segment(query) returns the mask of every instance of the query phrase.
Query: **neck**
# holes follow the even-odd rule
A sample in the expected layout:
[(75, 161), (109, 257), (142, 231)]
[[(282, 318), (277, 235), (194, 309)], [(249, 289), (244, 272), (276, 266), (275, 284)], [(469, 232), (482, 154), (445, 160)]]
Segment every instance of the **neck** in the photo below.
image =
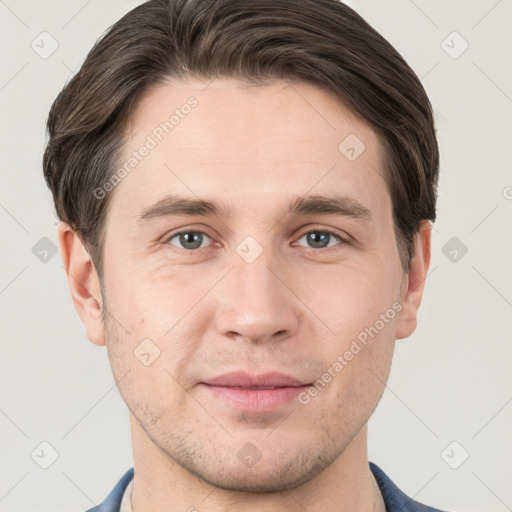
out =
[(133, 512), (173, 512), (178, 511), (197, 512), (203, 510), (214, 512), (223, 512), (243, 510), (247, 512), (268, 512), (278, 510), (298, 512), (321, 510), (325, 512), (374, 512), (376, 500), (373, 476), (369, 468), (367, 456), (367, 425), (362, 428), (333, 463), (304, 483), (294, 488), (270, 493), (239, 492), (214, 486), (181, 466), (155, 445), (132, 415), (130, 414), (134, 468), (132, 499)]

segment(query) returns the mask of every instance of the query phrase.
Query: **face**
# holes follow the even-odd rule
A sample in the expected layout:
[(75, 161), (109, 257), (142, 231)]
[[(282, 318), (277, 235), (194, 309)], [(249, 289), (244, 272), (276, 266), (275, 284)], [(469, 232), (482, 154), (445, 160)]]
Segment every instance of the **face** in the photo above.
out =
[[(218, 487), (249, 491), (272, 491), (291, 488), (311, 479), (337, 459), (366, 424), (381, 396), (390, 367), (395, 339), (403, 334), (403, 301), (407, 292), (407, 275), (402, 272), (393, 226), (391, 201), (385, 181), (379, 142), (371, 128), (325, 92), (307, 83), (281, 83), (247, 89), (234, 80), (218, 79), (211, 83), (195, 81), (169, 83), (153, 89), (138, 106), (119, 167), (133, 159), (116, 185), (107, 216), (104, 247), (105, 339), (114, 376), (140, 434), (165, 458)], [(280, 389), (260, 389), (262, 381), (244, 382), (234, 380), (212, 385), (212, 379), (234, 372), (245, 372), (251, 376), (276, 372), (295, 379), (294, 384), (282, 380)], [(209, 205), (190, 205), (201, 200)]]

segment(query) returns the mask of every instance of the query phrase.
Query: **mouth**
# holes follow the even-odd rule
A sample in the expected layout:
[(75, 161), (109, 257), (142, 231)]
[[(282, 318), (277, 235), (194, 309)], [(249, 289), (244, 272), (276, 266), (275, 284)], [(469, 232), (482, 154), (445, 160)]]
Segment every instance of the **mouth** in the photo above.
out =
[(269, 412), (278, 410), (289, 404), (302, 392), (309, 387), (312, 383), (305, 383), (299, 379), (288, 375), (275, 372), (258, 375), (252, 375), (245, 372), (235, 372), (208, 379), (200, 384), (211, 399), (228, 408), (250, 412)]

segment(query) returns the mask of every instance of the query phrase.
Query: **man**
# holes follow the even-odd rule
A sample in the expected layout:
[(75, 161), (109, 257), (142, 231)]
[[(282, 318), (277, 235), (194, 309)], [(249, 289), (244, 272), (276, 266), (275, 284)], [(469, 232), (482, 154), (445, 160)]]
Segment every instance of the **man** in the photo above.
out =
[(382, 396), (390, 368), (395, 341), (413, 333), (429, 264), (431, 223), (434, 219), (439, 158), (431, 106), (420, 81), (395, 50), (350, 8), (335, 0), (151, 0), (130, 11), (105, 34), (52, 106), (48, 121), (49, 138), (43, 168), (60, 218), (58, 237), (72, 297), (91, 343), (105, 345), (120, 394), (129, 408), (134, 464), (96, 511), (168, 512), (173, 511), (435, 511), (407, 497), (367, 455), (367, 422)]

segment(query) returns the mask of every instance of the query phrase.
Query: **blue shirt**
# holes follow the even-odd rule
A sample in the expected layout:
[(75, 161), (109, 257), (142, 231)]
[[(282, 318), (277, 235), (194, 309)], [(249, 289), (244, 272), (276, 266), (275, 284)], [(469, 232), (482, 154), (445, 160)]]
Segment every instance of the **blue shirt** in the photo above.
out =
[[(370, 468), (379, 486), (386, 508), (386, 512), (444, 512), (442, 511), (422, 504), (410, 498), (401, 491), (382, 470), (376, 464), (369, 462)], [(134, 474), (134, 468), (132, 467), (124, 474), (104, 501), (99, 505), (86, 511), (87, 512), (119, 512), (122, 498), (125, 490), (132, 479)]]

